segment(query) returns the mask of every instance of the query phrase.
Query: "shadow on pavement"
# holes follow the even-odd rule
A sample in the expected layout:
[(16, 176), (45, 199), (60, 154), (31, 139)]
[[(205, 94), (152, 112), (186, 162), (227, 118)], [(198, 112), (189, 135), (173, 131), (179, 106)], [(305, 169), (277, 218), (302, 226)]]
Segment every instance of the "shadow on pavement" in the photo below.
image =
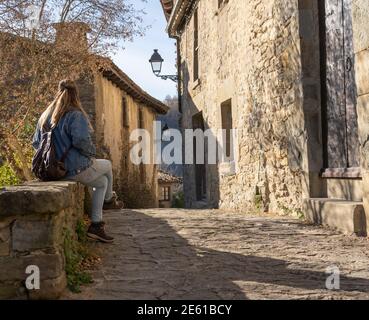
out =
[[(260, 284), (269, 285), (285, 286), (286, 288), (276, 287), (272, 290), (283, 290), (284, 296), (292, 288), (296, 288), (313, 293), (330, 294), (325, 287), (326, 280), (328, 276), (325, 272), (297, 269), (295, 263), (293, 268), (289, 268), (288, 261), (270, 258), (219, 251), (195, 246), (181, 236), (166, 220), (147, 215), (138, 211), (125, 211), (123, 218), (121, 214), (112, 213), (107, 219), (113, 234), (116, 238), (116, 242), (112, 247), (106, 246), (103, 261), (104, 280), (96, 291), (99, 296), (122, 299), (247, 299), (247, 295), (236, 282), (248, 282), (247, 287), (251, 291), (255, 289), (261, 292)], [(340, 279), (341, 290), (350, 291), (369, 292), (369, 280), (359, 278), (351, 278), (341, 275)], [(298, 293), (298, 289), (293, 292)]]

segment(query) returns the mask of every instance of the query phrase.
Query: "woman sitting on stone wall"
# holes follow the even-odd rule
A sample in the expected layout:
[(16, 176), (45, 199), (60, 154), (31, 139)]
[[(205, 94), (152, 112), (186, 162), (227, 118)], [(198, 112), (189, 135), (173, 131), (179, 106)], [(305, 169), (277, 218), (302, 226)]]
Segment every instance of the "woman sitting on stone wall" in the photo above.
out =
[(92, 141), (91, 136), (93, 129), (87, 115), (81, 104), (77, 87), (73, 81), (69, 80), (62, 80), (59, 85), (59, 90), (54, 100), (39, 119), (33, 141), (33, 146), (36, 150), (40, 147), (41, 137), (45, 128), (53, 128), (53, 138), (57, 159), (64, 159), (64, 163), (67, 172), (65, 180), (76, 181), (93, 188), (91, 221), (92, 221), (87, 233), (89, 238), (107, 243), (111, 243), (115, 240), (105, 233), (103, 218), (103, 210), (116, 209), (122, 209), (123, 203), (117, 199), (115, 192), (113, 192), (113, 180), (112, 165), (109, 160), (95, 159), (96, 153), (96, 149)]

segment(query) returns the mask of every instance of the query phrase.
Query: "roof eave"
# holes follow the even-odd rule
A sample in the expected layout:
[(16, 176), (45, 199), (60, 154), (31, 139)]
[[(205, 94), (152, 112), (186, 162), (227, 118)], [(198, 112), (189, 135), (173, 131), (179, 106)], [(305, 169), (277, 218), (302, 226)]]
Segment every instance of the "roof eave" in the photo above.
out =
[(146, 92), (140, 87), (131, 79), (117, 66), (111, 61), (111, 67), (102, 71), (103, 76), (115, 84), (124, 91), (131, 95), (135, 99), (141, 102), (154, 109), (156, 113), (162, 114), (166, 114), (170, 108), (166, 105), (160, 101), (150, 95)]
[(178, 32), (178, 28), (183, 19), (184, 16), (187, 10), (189, 4), (193, 2), (193, 0), (177, 0), (174, 5), (171, 15), (169, 18), (167, 29), (167, 34), (168, 32), (169, 36), (175, 38), (179, 36)]
[(166, 20), (168, 21), (173, 8), (174, 0), (160, 0), (163, 10)]

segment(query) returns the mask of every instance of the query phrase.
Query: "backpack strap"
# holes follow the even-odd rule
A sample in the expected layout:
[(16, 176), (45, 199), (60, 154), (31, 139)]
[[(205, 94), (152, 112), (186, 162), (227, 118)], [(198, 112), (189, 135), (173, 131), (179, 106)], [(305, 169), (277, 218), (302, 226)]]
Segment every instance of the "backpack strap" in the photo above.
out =
[(53, 129), (50, 125), (48, 121), (49, 120), (45, 121), (44, 126), (43, 124), (42, 130), (44, 130), (44, 132), (51, 132)]
[[(43, 126), (43, 130), (46, 130), (46, 132), (52, 132), (54, 128), (49, 124), (49, 120), (47, 120)], [(63, 154), (60, 161), (63, 162), (65, 162), (66, 158), (68, 155), (70, 151), (73, 147), (72, 144)]]

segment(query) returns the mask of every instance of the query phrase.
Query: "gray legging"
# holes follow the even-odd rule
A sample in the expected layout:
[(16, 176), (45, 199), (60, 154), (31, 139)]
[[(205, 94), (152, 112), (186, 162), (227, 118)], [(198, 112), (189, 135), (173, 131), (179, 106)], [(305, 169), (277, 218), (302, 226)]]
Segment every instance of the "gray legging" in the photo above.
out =
[(112, 163), (108, 160), (98, 159), (94, 159), (91, 167), (77, 175), (72, 177), (68, 178), (68, 180), (76, 181), (93, 188), (92, 202), (92, 206), (91, 219), (93, 223), (97, 223), (102, 221), (102, 212), (104, 201), (108, 201), (112, 199), (113, 195), (113, 182)]

